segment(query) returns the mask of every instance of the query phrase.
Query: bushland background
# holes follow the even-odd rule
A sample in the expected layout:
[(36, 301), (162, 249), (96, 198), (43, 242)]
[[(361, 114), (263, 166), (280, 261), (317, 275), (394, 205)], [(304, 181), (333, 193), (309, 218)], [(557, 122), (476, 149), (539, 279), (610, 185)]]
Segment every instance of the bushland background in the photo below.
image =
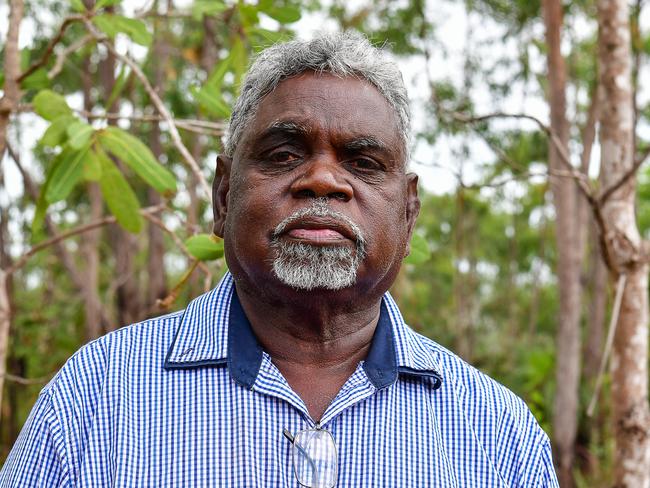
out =
[(410, 255), (392, 291), (412, 327), (456, 352), (522, 396), (551, 438), (562, 487), (650, 487), (650, 414), (648, 410), (648, 238), (650, 234), (650, 175), (644, 162), (650, 152), (648, 72), (650, 21), (644, 0), (410, 0), (406, 1), (178, 0), (6, 0), (0, 4), (1, 97), (0, 112), (0, 460), (9, 452), (41, 388), (79, 346), (120, 326), (184, 307), (190, 299), (215, 285), (225, 270), (221, 243), (211, 237), (210, 183), (225, 124), (249, 59), (263, 47), (294, 36), (309, 37), (319, 29), (357, 29), (390, 51), (403, 70), (413, 103), (414, 123), (412, 169), (421, 174), (423, 205)]

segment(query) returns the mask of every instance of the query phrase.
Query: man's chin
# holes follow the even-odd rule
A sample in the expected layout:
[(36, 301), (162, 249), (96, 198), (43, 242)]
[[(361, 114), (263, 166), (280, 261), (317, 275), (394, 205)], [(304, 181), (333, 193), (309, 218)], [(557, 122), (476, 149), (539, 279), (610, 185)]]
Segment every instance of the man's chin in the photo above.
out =
[(348, 272), (334, 273), (312, 273), (303, 269), (293, 269), (279, 268), (274, 264), (274, 273), (278, 280), (283, 284), (298, 291), (313, 291), (317, 290), (328, 291), (337, 291), (352, 287), (356, 281), (356, 270), (352, 273)]
[(280, 282), (291, 288), (304, 291), (321, 290), (336, 291), (351, 287), (355, 284), (357, 277), (357, 271), (360, 261), (359, 256), (355, 251), (345, 247), (319, 247), (300, 244), (282, 244), (276, 246), (277, 255), (273, 261), (273, 272)]

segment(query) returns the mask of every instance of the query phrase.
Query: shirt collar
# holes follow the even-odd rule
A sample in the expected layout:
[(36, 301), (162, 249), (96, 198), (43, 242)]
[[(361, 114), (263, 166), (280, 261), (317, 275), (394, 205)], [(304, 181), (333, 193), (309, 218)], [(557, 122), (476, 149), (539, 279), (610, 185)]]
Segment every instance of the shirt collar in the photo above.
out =
[[(228, 272), (215, 289), (192, 300), (183, 314), (175, 337), (168, 351), (164, 365), (165, 370), (182, 369), (227, 365), (231, 376), (236, 382), (248, 388), (253, 387), (263, 359), (263, 350), (255, 336), (234, 289), (232, 276)], [(433, 388), (439, 387), (442, 380), (434, 353), (423, 345), (423, 338), (408, 328), (391, 296), (387, 293), (382, 300), (379, 320), (367, 358), (362, 366), (374, 387), (380, 389), (390, 386), (397, 380), (399, 375), (433, 379)]]

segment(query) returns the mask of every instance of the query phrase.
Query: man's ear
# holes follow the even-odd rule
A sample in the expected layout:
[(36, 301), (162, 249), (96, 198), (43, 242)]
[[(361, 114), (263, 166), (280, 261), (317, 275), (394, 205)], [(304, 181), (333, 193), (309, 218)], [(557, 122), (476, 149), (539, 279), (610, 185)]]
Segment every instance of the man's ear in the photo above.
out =
[(223, 155), (218, 155), (216, 164), (216, 168), (212, 188), (213, 217), (214, 221), (213, 226), (213, 233), (219, 237), (223, 238), (228, 205), (228, 198), (232, 160), (230, 157)]
[(406, 185), (406, 210), (407, 232), (407, 241), (405, 251), (405, 256), (408, 256), (410, 252), (410, 242), (418, 215), (420, 210), (420, 201), (418, 195), (418, 176), (414, 173), (409, 173), (405, 176), (407, 180)]

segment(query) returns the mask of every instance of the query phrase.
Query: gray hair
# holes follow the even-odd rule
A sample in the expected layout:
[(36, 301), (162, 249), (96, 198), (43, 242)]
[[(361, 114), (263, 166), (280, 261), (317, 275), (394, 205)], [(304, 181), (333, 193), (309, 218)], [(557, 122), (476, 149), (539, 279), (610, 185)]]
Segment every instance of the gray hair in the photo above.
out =
[(323, 34), (311, 40), (294, 40), (272, 46), (261, 52), (251, 66), (242, 84), (241, 93), (234, 106), (226, 134), (225, 154), (232, 157), (245, 129), (254, 117), (262, 99), (276, 88), (281, 81), (308, 71), (319, 73), (326, 72), (341, 77), (355, 77), (366, 80), (380, 92), (395, 111), (400, 138), (404, 146), (404, 154), (407, 158), (410, 128), (410, 115), (408, 97), (401, 73), (395, 63), (387, 58), (382, 50), (372, 46), (366, 37), (359, 33), (351, 32)]

